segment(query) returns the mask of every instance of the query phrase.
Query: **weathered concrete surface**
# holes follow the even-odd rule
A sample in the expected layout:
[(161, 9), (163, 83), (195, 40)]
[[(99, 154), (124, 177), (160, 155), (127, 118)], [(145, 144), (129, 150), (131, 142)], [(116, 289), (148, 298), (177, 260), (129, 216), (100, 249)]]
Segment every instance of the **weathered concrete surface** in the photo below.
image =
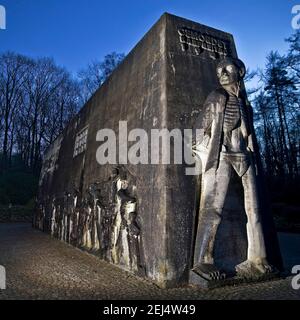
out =
[[(127, 121), (128, 131), (134, 128), (144, 128), (150, 137), (150, 129), (191, 129), (203, 115), (202, 107), (207, 95), (219, 85), (215, 71), (218, 59), (225, 55), (237, 57), (233, 38), (230, 34), (184, 19), (165, 13), (129, 54), (73, 120), (47, 153), (42, 171), (39, 200), (39, 209), (34, 222), (35, 226), (76, 246), (92, 251), (104, 259), (142, 276), (148, 277), (162, 286), (177, 286), (188, 282), (188, 275), (193, 259), (193, 233), (197, 218), (198, 200), (197, 193), (198, 180), (185, 174), (186, 165), (169, 164), (150, 165), (152, 164), (124, 165), (121, 169), (125, 174), (113, 174), (113, 165), (99, 165), (96, 161), (96, 151), (100, 144), (96, 139), (97, 131), (104, 128), (113, 129), (118, 135), (119, 129), (119, 121)], [(219, 243), (229, 243), (224, 252), (224, 246), (217, 246), (216, 250), (220, 261), (227, 257), (233, 264), (243, 260), (247, 245), (244, 234), (237, 226), (239, 218), (243, 224), (243, 217), (240, 213), (241, 203), (236, 203), (236, 215), (230, 215), (223, 225), (225, 238), (219, 238)], [(127, 207), (127, 203), (118, 197), (117, 186), (123, 178), (128, 181), (128, 195), (137, 202), (134, 221), (125, 221), (122, 209)], [(86, 150), (73, 158), (74, 146), (77, 134), (88, 128)], [(124, 262), (127, 251), (136, 253), (137, 257)], [(192, 29), (202, 39), (195, 42)], [(171, 144), (171, 154), (175, 146)], [(242, 191), (238, 187), (235, 193)], [(273, 236), (271, 243), (276, 243)]]
[[(172, 289), (161, 289), (149, 281), (143, 280), (95, 257), (53, 238), (46, 234), (34, 229), (28, 224), (0, 224), (0, 265), (6, 266), (7, 280), (7, 289), (0, 292), (0, 299), (141, 299), (185, 299), (189, 300), (196, 299), (294, 299), (300, 300), (300, 290), (293, 290), (291, 286), (291, 277), (284, 279), (262, 283), (243, 285), (236, 287), (227, 287), (210, 290), (199, 289), (191, 287)], [(296, 234), (279, 234), (281, 248), (286, 266), (290, 269), (293, 264), (300, 264), (300, 236)]]
[[(87, 249), (97, 251), (101, 257), (111, 262), (115, 262), (113, 248), (120, 229), (120, 214), (114, 214), (115, 208), (115, 193), (110, 191), (116, 187), (111, 178), (113, 165), (99, 165), (96, 161), (96, 151), (100, 144), (95, 141), (98, 130), (105, 128), (113, 129), (118, 135), (119, 127), (119, 121), (127, 121), (128, 130), (135, 128), (142, 128), (149, 132), (157, 118), (156, 128), (165, 128), (166, 124), (164, 115), (166, 111), (165, 77), (166, 57), (165, 49), (166, 43), (166, 16), (163, 16), (160, 20), (143, 38), (79, 113), (66, 129), (56, 145), (52, 146), (49, 151), (53, 160), (46, 162), (42, 172), (47, 171), (46, 175), (42, 175), (39, 200), (40, 208), (35, 220), (35, 225), (44, 231), (51, 232), (51, 220), (55, 220), (59, 230), (54, 230), (54, 235), (64, 239), (73, 244)], [(136, 192), (135, 196), (138, 200), (138, 223), (141, 227), (141, 240), (139, 244), (139, 254), (144, 262), (140, 269), (146, 269), (147, 276), (163, 283), (168, 275), (168, 269), (165, 265), (167, 251), (166, 244), (166, 205), (165, 196), (166, 176), (165, 167), (157, 165), (127, 165), (127, 179)], [(73, 159), (73, 152), (76, 133), (88, 126), (87, 150)], [(93, 242), (85, 238), (95, 238), (95, 233), (103, 248), (98, 249)], [(90, 194), (89, 190), (92, 186), (96, 186), (96, 194)], [(105, 241), (100, 241), (104, 234)], [(69, 227), (71, 220), (73, 227)]]
[[(171, 128), (189, 128), (202, 129), (202, 119), (205, 112), (204, 103), (210, 92), (221, 86), (216, 74), (216, 67), (223, 55), (208, 50), (217, 41), (221, 41), (226, 49), (227, 55), (236, 58), (237, 53), (232, 35), (197, 23), (176, 17), (170, 16), (167, 21), (167, 97), (168, 123)], [(173, 231), (168, 233), (170, 247), (175, 243), (179, 244), (176, 254), (170, 254), (171, 264), (179, 270), (185, 265), (188, 257), (192, 257), (194, 245), (189, 245), (194, 239), (189, 238), (192, 233), (184, 231), (197, 224), (199, 199), (197, 202), (197, 196), (200, 192), (199, 184), (201, 177), (192, 177), (184, 174), (185, 166), (171, 165), (168, 168), (169, 205), (171, 210), (167, 211), (169, 228)], [(236, 265), (247, 259), (246, 213), (244, 209), (243, 196), (243, 189), (238, 177), (233, 175), (226, 198), (221, 223), (216, 236), (214, 255), (216, 265), (229, 271), (234, 269)], [(260, 179), (259, 191), (261, 198), (260, 202), (263, 206), (263, 214), (262, 221), (268, 259), (270, 263), (281, 269), (281, 260), (273, 222), (266, 201), (263, 183)], [(192, 41), (196, 38), (208, 38), (207, 48), (198, 53), (197, 42), (187, 46), (183, 51), (176, 41), (178, 34), (178, 30), (187, 29), (188, 40)], [(194, 211), (191, 215), (192, 201), (194, 201)], [(196, 198), (191, 196), (196, 193)], [(191, 229), (195, 231), (195, 226)]]

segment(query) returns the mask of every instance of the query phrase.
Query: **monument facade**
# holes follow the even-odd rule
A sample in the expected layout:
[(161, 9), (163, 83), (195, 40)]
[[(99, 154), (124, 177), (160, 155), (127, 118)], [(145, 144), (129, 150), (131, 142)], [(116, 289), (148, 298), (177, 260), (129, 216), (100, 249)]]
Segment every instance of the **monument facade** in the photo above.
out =
[[(249, 270), (265, 273), (281, 268), (281, 260), (276, 234), (268, 207), (263, 198), (263, 186), (255, 136), (242, 79), (245, 71), (239, 64), (232, 35), (170, 14), (164, 14), (117, 68), (70, 123), (61, 135), (50, 147), (45, 156), (41, 173), (37, 212), (34, 219), (35, 226), (59, 239), (89, 251), (110, 262), (138, 275), (152, 279), (165, 288), (197, 282), (197, 277), (210, 281), (232, 276), (237, 273), (249, 275)], [(202, 168), (197, 175), (186, 175), (185, 159), (182, 154), (182, 165), (175, 161), (168, 163), (130, 163), (121, 150), (134, 145), (132, 138), (125, 147), (122, 135), (117, 135), (117, 163), (100, 164), (95, 160), (100, 144), (97, 133), (105, 128), (119, 134), (121, 121), (126, 121), (128, 131), (141, 127), (150, 136), (151, 130), (183, 130), (193, 128), (204, 132), (194, 146), (195, 158)], [(171, 140), (170, 147), (171, 154), (177, 146)], [(191, 145), (183, 140), (184, 148), (192, 149)], [(224, 83), (232, 80), (238, 87)], [(163, 150), (157, 150), (159, 156)]]

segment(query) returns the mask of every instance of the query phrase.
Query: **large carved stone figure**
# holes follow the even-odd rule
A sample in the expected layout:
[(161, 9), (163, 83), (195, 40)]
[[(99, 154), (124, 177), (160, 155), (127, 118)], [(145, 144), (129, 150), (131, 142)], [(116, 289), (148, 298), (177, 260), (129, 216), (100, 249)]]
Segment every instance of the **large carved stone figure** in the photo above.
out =
[(226, 278), (226, 273), (221, 271), (214, 263), (214, 247), (217, 231), (222, 219), (222, 215), (225, 199), (229, 189), (231, 175), (235, 172), (241, 181), (244, 193), (244, 207), (247, 217), (247, 235), (248, 245), (247, 260), (237, 265), (236, 270), (237, 274), (243, 276), (251, 274), (263, 274), (272, 272), (272, 268), (266, 258), (266, 251), (261, 221), (261, 208), (258, 195), (257, 167), (255, 151), (253, 144), (254, 132), (251, 107), (241, 87), (241, 82), (245, 74), (245, 66), (241, 60), (230, 58), (222, 59), (217, 68), (217, 74), (221, 87), (210, 94), (205, 102), (204, 131), (204, 139), (193, 146), (194, 154), (201, 158), (202, 166), (202, 184), (200, 208), (195, 246), (194, 265), (193, 271), (207, 280), (218, 280)]

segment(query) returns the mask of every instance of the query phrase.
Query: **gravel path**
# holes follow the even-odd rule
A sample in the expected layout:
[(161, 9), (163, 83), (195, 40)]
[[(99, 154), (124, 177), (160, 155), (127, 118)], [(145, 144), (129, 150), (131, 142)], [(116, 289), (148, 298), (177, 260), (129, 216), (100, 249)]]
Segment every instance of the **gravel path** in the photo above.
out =
[[(291, 277), (261, 283), (251, 284), (207, 290), (191, 287), (172, 289), (161, 289), (151, 282), (146, 280), (142, 280), (116, 267), (105, 262), (94, 256), (66, 244), (32, 228), (29, 223), (0, 223), (0, 264), (6, 268), (7, 278), (7, 290), (0, 290), (0, 299), (142, 299), (250, 299), (300, 299), (300, 290), (294, 290), (291, 286)], [(285, 265), (289, 268), (295, 264), (300, 264), (300, 234), (279, 234)]]

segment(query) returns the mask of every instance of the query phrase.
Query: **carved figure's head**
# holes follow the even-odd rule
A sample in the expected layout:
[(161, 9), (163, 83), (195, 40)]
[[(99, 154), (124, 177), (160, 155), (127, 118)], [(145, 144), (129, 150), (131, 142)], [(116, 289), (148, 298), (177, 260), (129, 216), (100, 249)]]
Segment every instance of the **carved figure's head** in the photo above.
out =
[(128, 189), (129, 184), (127, 180), (122, 180), (121, 184), (121, 188), (124, 190)]
[(245, 75), (246, 71), (245, 65), (244, 64), (241, 60), (233, 58), (225, 58), (218, 63), (217, 68), (217, 75), (221, 85), (223, 86), (230, 85), (237, 83), (243, 79)]
[(127, 180), (123, 180), (119, 178), (117, 181), (117, 188), (118, 192), (120, 190), (124, 190), (128, 189), (129, 185), (129, 184)]

